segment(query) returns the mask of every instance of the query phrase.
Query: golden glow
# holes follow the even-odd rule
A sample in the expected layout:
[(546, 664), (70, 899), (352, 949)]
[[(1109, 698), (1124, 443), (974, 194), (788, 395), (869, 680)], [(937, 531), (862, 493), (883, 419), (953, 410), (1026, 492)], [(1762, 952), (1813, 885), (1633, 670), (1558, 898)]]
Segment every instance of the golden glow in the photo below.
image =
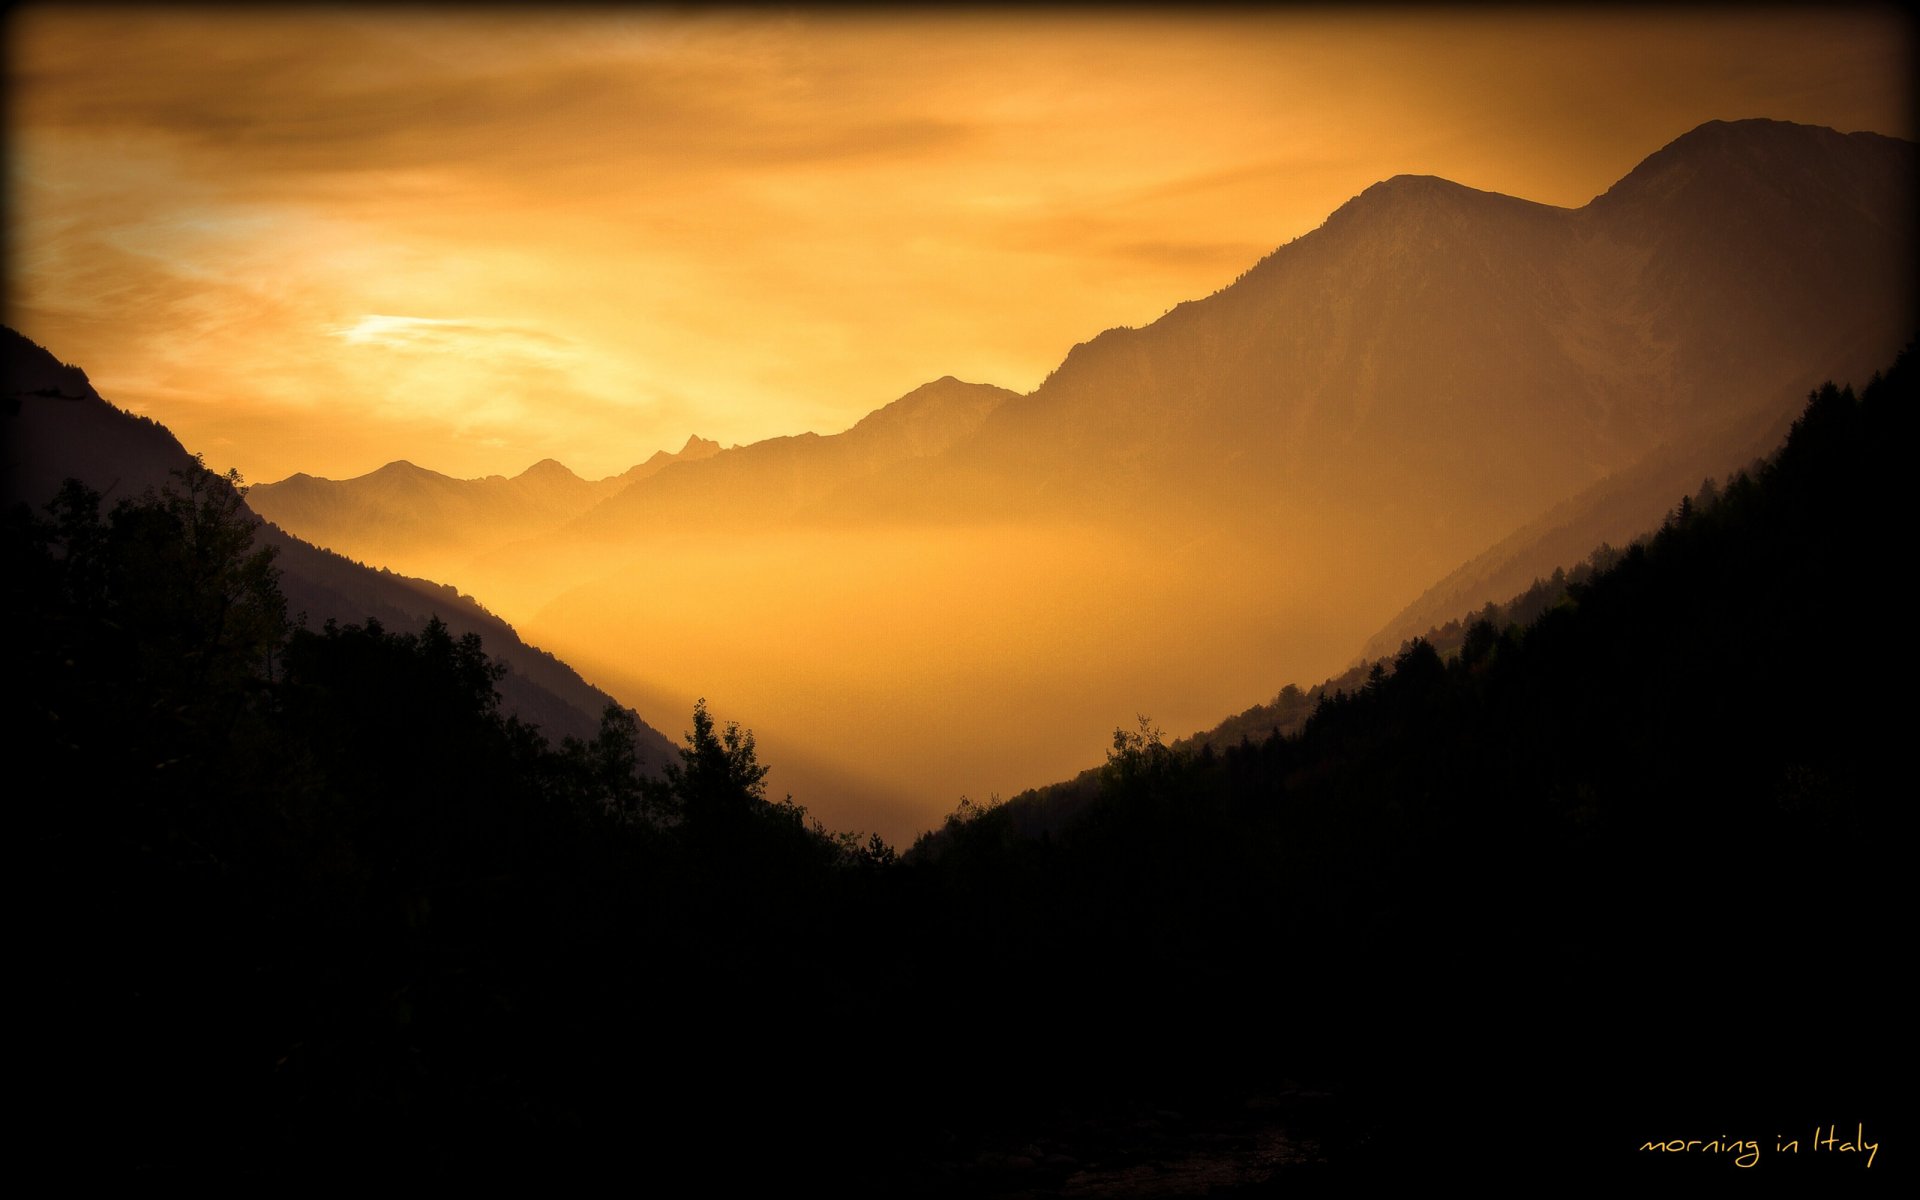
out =
[[(1079, 342), (1213, 292), (1379, 179), (1411, 172), (1567, 207), (1581, 206), (1660, 146), (1706, 120), (1761, 116), (1911, 137), (1910, 28), (1893, 10), (1397, 11), (950, 13), (176, 9), (25, 6), (8, 14), (8, 323), (87, 370), (107, 398), (161, 420), (213, 466), (266, 482), (297, 472), (347, 479), (399, 458), (452, 476), (513, 475), (550, 456), (590, 478), (617, 473), (697, 433), (731, 445), (810, 430), (828, 434), (941, 375), (1029, 391)], [(996, 527), (955, 515), (938, 529), (629, 529), (612, 539), (429, 548), (409, 566), (459, 585), (675, 736), (697, 696), (757, 731), (774, 780), (830, 822), (910, 839), (968, 791), (979, 799), (1072, 775), (1141, 710), (1178, 735), (1343, 666), (1392, 611), (1510, 526), (1453, 530), (1301, 522), (1296, 544), (1221, 545), (1204, 531), (1075, 526), (1056, 514)]]
[(1098, 761), (1115, 728), (1143, 710), (1179, 734), (1210, 725), (1275, 691), (1275, 663), (1328, 673), (1381, 621), (1382, 579), (1357, 577), (1326, 538), (1281, 549), (1281, 557), (1297, 565), (1282, 573), (1273, 554), (1203, 542), (1176, 549), (1113, 527), (1042, 519), (1022, 523), (941, 527), (639, 533), (618, 547), (542, 539), (461, 572), (459, 578), (511, 614), (519, 629), (636, 707), (649, 724), (678, 735), (695, 694), (756, 729), (776, 792), (785, 789), (830, 820), (904, 840), (937, 823), (964, 791), (981, 800), (1070, 776)]
[(108, 397), (164, 421), (213, 463), (264, 481), (299, 471), (344, 478), (402, 457), (453, 475), (512, 474), (549, 455), (590, 476), (614, 473), (697, 432), (731, 444), (810, 429), (829, 432), (942, 374), (1031, 389), (1075, 342), (1210, 292), (1380, 177), (1420, 172), (1564, 206), (1581, 205), (1647, 152), (1703, 120), (1759, 115), (1909, 136), (1908, 30), (1891, 9), (1661, 13), (1247, 11), (1195, 16), (1133, 11), (778, 12), (129, 8), (24, 6), (9, 13), (9, 322), (88, 369)]

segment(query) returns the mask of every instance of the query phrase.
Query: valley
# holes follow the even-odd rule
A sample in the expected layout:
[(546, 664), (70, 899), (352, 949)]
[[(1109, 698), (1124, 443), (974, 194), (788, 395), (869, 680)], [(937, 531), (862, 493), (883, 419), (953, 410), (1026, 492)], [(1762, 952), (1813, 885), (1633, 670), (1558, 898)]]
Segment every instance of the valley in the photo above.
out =
[[(882, 407), (848, 431), (654, 456), (650, 467), (590, 484), (555, 463), (543, 468), (568, 499), (528, 499), (527, 479), (456, 482), (408, 466), (333, 485), (301, 477), (256, 488), (255, 505), (288, 528), (374, 564), (441, 573), (671, 732), (701, 695), (777, 747), (774, 783), (834, 822), (908, 840), (956, 805), (1075, 775), (1140, 713), (1181, 734), (1270, 697), (1280, 682), (1312, 683), (1583, 557), (1604, 540), (1624, 545), (1707, 477), (1724, 477), (1772, 448), (1809, 388), (1825, 378), (1864, 379), (1909, 336), (1912, 145), (1773, 121), (1710, 122), (1660, 150), (1584, 209), (1561, 209), (1409, 175), (1375, 185), (1222, 290), (1142, 328), (1110, 330), (1077, 347), (1031, 395), (944, 378)], [(415, 498), (425, 486), (493, 490), (485, 505), (462, 509)], [(1456, 570), (1427, 607), (1395, 617)]]

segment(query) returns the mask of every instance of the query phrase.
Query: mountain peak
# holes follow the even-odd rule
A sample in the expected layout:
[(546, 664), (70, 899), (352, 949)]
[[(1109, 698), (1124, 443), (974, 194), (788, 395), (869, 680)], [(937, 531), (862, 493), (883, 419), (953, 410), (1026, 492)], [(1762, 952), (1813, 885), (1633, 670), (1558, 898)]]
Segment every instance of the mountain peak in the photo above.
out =
[(910, 413), (953, 406), (972, 408), (985, 404), (989, 409), (1014, 394), (994, 385), (971, 383), (947, 375), (921, 385), (865, 417), (852, 428), (857, 429), (876, 421), (883, 422), (899, 419)]
[(1831, 128), (1767, 118), (1744, 118), (1733, 120), (1709, 120), (1682, 134), (1656, 155), (1667, 151), (1761, 143), (1767, 140), (1794, 138), (1845, 137)]
[(996, 403), (1017, 394), (996, 385), (964, 381), (949, 374), (920, 385), (870, 416), (904, 405), (909, 408), (932, 404), (976, 404), (985, 400)]
[(547, 480), (578, 479), (577, 475), (562, 463), (550, 457), (541, 460), (525, 470), (517, 478), (525, 480)]
[(1437, 176), (1425, 174), (1399, 174), (1371, 185), (1334, 212), (1327, 223), (1332, 224), (1346, 214), (1380, 210), (1395, 211), (1413, 208), (1438, 208), (1457, 209), (1463, 206), (1505, 206), (1538, 210), (1552, 207), (1501, 193), (1485, 191)]
[(1682, 163), (1702, 165), (1739, 159), (1756, 165), (1777, 166), (1780, 155), (1818, 152), (1822, 144), (1837, 145), (1850, 137), (1877, 137), (1881, 135), (1847, 135), (1830, 128), (1762, 118), (1729, 121), (1713, 120), (1694, 127), (1648, 157), (1621, 182), (1626, 183), (1644, 171)]
[(717, 441), (703, 438), (696, 434), (690, 436), (675, 457), (689, 459), (709, 457), (720, 452), (722, 447)]
[(410, 460), (400, 459), (388, 463), (362, 478), (373, 480), (396, 482), (404, 481), (409, 482), (429, 480), (450, 480), (451, 477), (414, 464)]
[(1363, 190), (1362, 196), (1374, 193), (1397, 195), (1441, 194), (1450, 190), (1464, 192), (1474, 190), (1439, 176), (1428, 174), (1400, 173), (1376, 183)]
[(73, 397), (97, 397), (84, 371), (77, 367), (63, 363), (51, 352), (9, 326), (0, 326), (0, 354), (5, 364), (5, 388), (10, 393), (42, 393)]
[(1875, 133), (1842, 133), (1827, 127), (1761, 118), (1734, 120), (1712, 120), (1691, 129), (1652, 154), (1594, 202), (1600, 208), (1636, 201), (1669, 199), (1692, 187), (1704, 187), (1712, 204), (1728, 204), (1732, 198), (1787, 191), (1804, 179), (1824, 180), (1829, 191), (1840, 182), (1830, 178), (1835, 172), (1855, 173), (1889, 166), (1892, 160), (1905, 156), (1910, 171), (1913, 143)]
[[(1411, 231), (1437, 225), (1451, 229), (1466, 225), (1477, 226), (1491, 216), (1497, 220), (1535, 222), (1565, 210), (1496, 192), (1483, 191), (1434, 175), (1400, 174), (1373, 184), (1334, 211), (1320, 228), (1328, 235), (1399, 238)], [(1272, 265), (1276, 256), (1268, 256), (1250, 275)]]
[(922, 457), (940, 452), (973, 433), (987, 417), (1016, 393), (990, 385), (965, 382), (948, 375), (922, 385), (861, 419), (841, 436), (865, 444), (892, 443), (909, 457)]

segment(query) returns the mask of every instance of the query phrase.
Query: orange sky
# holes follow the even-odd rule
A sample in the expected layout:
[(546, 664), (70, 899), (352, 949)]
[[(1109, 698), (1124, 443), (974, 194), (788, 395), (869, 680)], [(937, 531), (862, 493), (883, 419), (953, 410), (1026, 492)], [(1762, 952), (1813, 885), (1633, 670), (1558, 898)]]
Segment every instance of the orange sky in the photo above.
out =
[(514, 473), (549, 455), (592, 477), (618, 471), (696, 432), (731, 444), (809, 429), (828, 433), (941, 374), (1030, 390), (1074, 343), (1213, 291), (1379, 178), (1412, 171), (1570, 207), (1583, 204), (1649, 153), (1705, 119), (1765, 116), (1911, 137), (1911, 26), (1891, 8), (1586, 12), (1234, 10), (1203, 17), (1132, 10), (959, 10), (949, 13), (476, 9), (23, 8), (8, 13), (7, 321), (88, 371), (105, 396), (165, 422), (213, 466), (269, 481), (298, 470), (344, 478), (400, 457), (455, 475)]

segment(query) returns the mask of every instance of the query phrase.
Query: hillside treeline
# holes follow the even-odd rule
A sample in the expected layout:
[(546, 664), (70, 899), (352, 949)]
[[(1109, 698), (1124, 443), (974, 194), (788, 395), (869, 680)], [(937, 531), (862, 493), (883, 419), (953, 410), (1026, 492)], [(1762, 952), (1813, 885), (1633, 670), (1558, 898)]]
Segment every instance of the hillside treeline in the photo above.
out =
[(1701, 1139), (1868, 1109), (1892, 1089), (1879, 1058), (1842, 1045), (1886, 1045), (1896, 1029), (1890, 960), (1870, 948), (1898, 944), (1895, 816), (1903, 759), (1893, 651), (1900, 619), (1884, 581), (1888, 520), (1901, 507), (1901, 428), (1914, 395), (1910, 355), (1864, 390), (1820, 388), (1774, 459), (1678, 505), (1659, 533), (1564, 585), (1564, 597), (1525, 625), (1469, 617), (1449, 657), (1418, 639), (1354, 690), (1325, 693), (1297, 732), (1221, 746), (1166, 747), (1150, 729), (1119, 731), (1096, 797), (1058, 834), (1016, 805), (965, 808), (916, 854), (942, 882), (949, 921), (983, 964), (972, 979), (1025, 976), (1069, 1012), (1130, 1008), (1129, 1020), (1187, 1062), (1242, 1063), (1259, 1054), (1343, 1079), (1356, 1094), (1385, 1098), (1399, 1161), (1489, 1161), (1471, 1146), (1475, 1128), (1509, 1165), (1602, 1146), (1630, 1168), (1633, 1147), (1667, 1129), (1713, 1126)]

